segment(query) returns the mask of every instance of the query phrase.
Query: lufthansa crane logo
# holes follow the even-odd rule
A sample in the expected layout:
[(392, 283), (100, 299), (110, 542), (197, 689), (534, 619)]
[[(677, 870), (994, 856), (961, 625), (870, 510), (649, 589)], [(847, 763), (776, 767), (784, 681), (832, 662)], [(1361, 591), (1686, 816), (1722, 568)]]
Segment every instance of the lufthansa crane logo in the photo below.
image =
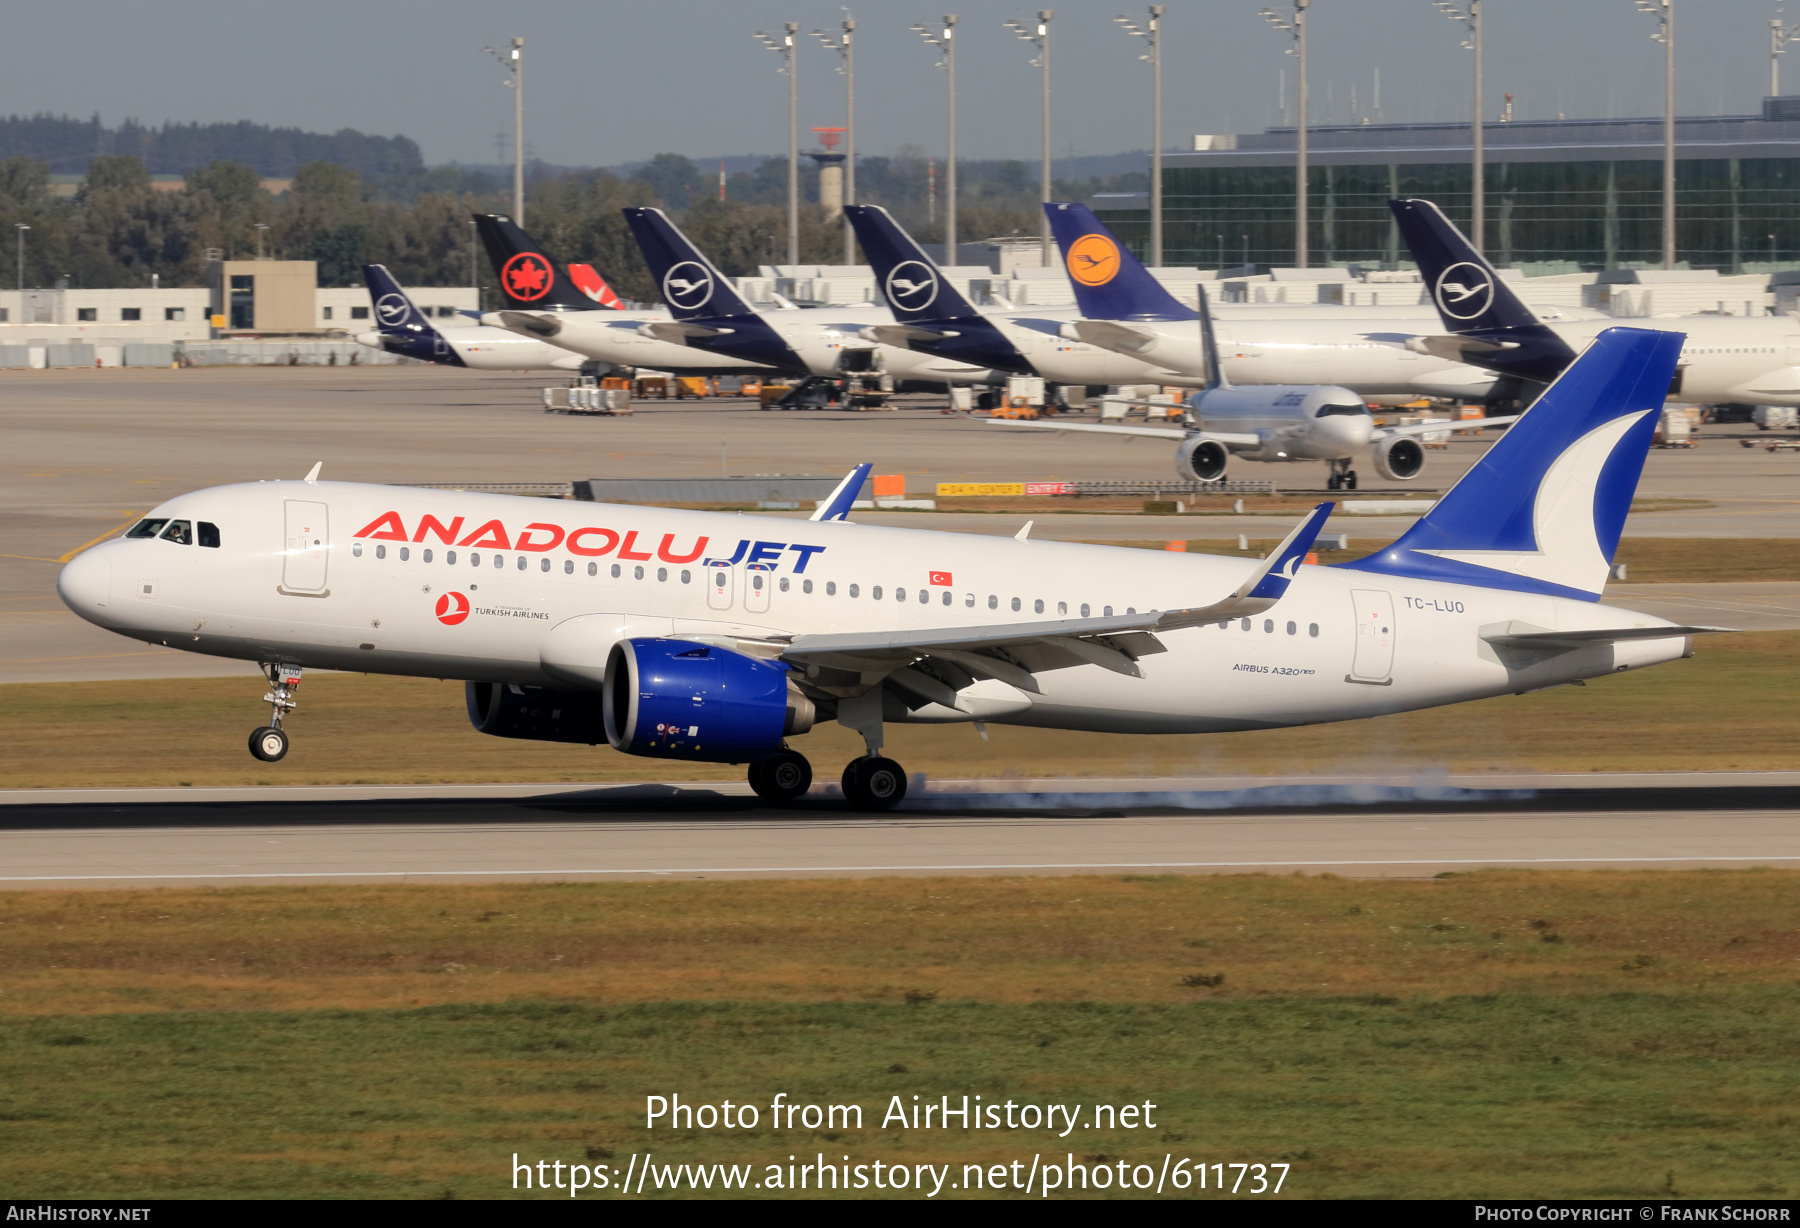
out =
[(885, 293), (891, 305), (909, 312), (922, 312), (935, 301), (939, 291), (939, 282), (936, 274), (929, 265), (917, 260), (909, 260), (896, 265), (889, 273), (884, 283)]
[(504, 290), (510, 297), (521, 302), (533, 302), (546, 296), (551, 290), (554, 279), (553, 269), (544, 257), (536, 253), (526, 252), (514, 255), (501, 269), (501, 279)]
[(470, 614), (470, 602), (465, 594), (455, 591), (449, 591), (440, 596), (435, 605), (435, 617), (445, 625), (454, 626), (464, 622)]
[(377, 301), (375, 308), (380, 321), (385, 324), (396, 325), (404, 321), (409, 313), (408, 301), (399, 293), (389, 293)]
[(712, 274), (705, 266), (695, 261), (685, 261), (672, 266), (664, 276), (662, 282), (663, 295), (671, 307), (693, 312), (706, 305), (713, 295), (714, 287)]
[(1087, 286), (1101, 286), (1113, 280), (1120, 268), (1120, 255), (1117, 246), (1111, 239), (1099, 234), (1089, 234), (1081, 237), (1070, 247), (1065, 260), (1067, 271), (1073, 280)]
[(1443, 314), (1455, 320), (1472, 320), (1486, 312), (1492, 304), (1494, 288), (1490, 274), (1483, 267), (1471, 262), (1460, 262), (1449, 267), (1439, 275), (1434, 290), (1435, 301)]

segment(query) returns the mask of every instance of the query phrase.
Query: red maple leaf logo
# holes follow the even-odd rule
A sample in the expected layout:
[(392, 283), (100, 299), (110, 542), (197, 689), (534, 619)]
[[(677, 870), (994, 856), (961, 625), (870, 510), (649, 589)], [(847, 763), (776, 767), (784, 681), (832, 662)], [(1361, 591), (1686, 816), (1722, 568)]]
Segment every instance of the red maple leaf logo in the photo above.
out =
[(504, 285), (510, 296), (521, 301), (531, 301), (544, 297), (549, 291), (552, 280), (552, 270), (544, 258), (534, 253), (521, 253), (511, 258), (502, 268), (501, 274)]

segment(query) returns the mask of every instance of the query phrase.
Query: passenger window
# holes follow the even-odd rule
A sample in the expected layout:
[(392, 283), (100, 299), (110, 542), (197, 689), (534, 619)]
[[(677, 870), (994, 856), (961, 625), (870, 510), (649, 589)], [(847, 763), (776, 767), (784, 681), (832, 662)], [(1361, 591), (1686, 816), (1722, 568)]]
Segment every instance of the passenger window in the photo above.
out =
[[(656, 574), (658, 582), (666, 582), (668, 577), (668, 572), (666, 568), (658, 568)], [(760, 577), (758, 577), (759, 582), (757, 586), (760, 589)]]
[(859, 597), (859, 585), (853, 583), (848, 586), (848, 596), (853, 599)]
[[(759, 592), (763, 591), (765, 577), (760, 573), (751, 574), (751, 586), (754, 591)], [(663, 574), (659, 569), (659, 578)]]
[(154, 538), (169, 523), (167, 518), (159, 519), (145, 519), (141, 521), (125, 534), (125, 538)]
[[(540, 571), (546, 573), (551, 570), (551, 562), (547, 557), (540, 560)], [(523, 558), (520, 563), (523, 563)]]
[(895, 591), (897, 601), (903, 603), (907, 600), (905, 588), (897, 588)]
[[(587, 576), (594, 577), (598, 575), (598, 567), (597, 563), (590, 561), (587, 565)], [(615, 573), (616, 575), (616, 566)]]
[[(528, 569), (528, 560), (523, 554), (517, 557), (517, 569), (523, 571)], [(497, 554), (496, 559), (496, 566), (503, 566), (503, 560)]]
[(622, 573), (621, 566), (616, 564), (611, 565), (610, 572), (611, 578), (617, 579), (621, 577)]
[(402, 546), (399, 550), (399, 561), (408, 561), (410, 557), (410, 552), (408, 547)]
[(998, 608), (998, 599), (995, 595), (990, 595), (987, 602), (988, 608), (991, 610)]
[[(691, 583), (692, 573), (688, 570), (683, 569), (680, 574), (680, 580), (682, 584), (687, 584)], [(785, 588), (785, 580), (784, 585)]]
[(786, 592), (790, 590), (790, 582), (789, 578), (784, 576), (779, 579), (778, 584), (779, 591)]
[(1309, 636), (1316, 638), (1319, 636), (1319, 625), (1314, 623), (1309, 625)]
[(1293, 621), (1289, 621), (1286, 625), (1286, 633), (1291, 636), (1297, 635), (1297, 623)]
[(1019, 612), (1022, 607), (1021, 599), (1016, 597), (1011, 599), (1010, 607), (1012, 611)]
[[(433, 551), (428, 548), (422, 551), (422, 561), (429, 564), (433, 561)], [(454, 562), (453, 555), (449, 561)]]
[(972, 592), (965, 595), (965, 606), (972, 609), (976, 603), (976, 596)]
[(1059, 601), (1057, 604), (1057, 613), (1060, 615), (1067, 615), (1067, 603)]
[(1271, 619), (1264, 619), (1264, 633), (1274, 633), (1274, 621)]
[(633, 576), (635, 580), (643, 580), (645, 574), (643, 566), (636, 566), (633, 570)]
[(803, 580), (802, 587), (803, 594), (811, 594), (813, 591), (813, 582), (809, 579)]
[(947, 590), (942, 595), (942, 604), (949, 607), (953, 601), (953, 596), (951, 592)]
[(571, 558), (564, 561), (564, 566), (563, 570), (565, 575), (572, 575), (574, 572), (574, 562)]
[(193, 541), (191, 522), (184, 520), (172, 520), (162, 534), (162, 539), (183, 545), (191, 545)]
[[(481, 565), (481, 556), (477, 553), (472, 553), (469, 555), (471, 566), (478, 567)], [(450, 562), (454, 562), (456, 557), (454, 552), (450, 552), (448, 558)]]
[(363, 544), (359, 541), (352, 544), (352, 556), (360, 558), (363, 553)]
[[(874, 586), (871, 591), (872, 599), (878, 600), (882, 599), (884, 589), (880, 586)], [(855, 595), (853, 590), (852, 596)]]
[(1113, 613), (1113, 609), (1110, 605), (1103, 607), (1103, 617), (1112, 617)]
[(216, 525), (209, 522), (198, 522), (198, 539), (200, 547), (209, 548), (218, 548), (221, 544), (221, 536), (220, 531)]
[(385, 559), (386, 555), (386, 548), (384, 544), (377, 544), (375, 554), (376, 559)]
[(1080, 615), (1082, 618), (1086, 618), (1090, 616), (1090, 608), (1087, 603), (1083, 603), (1080, 607)]
[(453, 566), (457, 561), (457, 553), (454, 550), (446, 552), (446, 563)]
[(1034, 613), (1041, 614), (1045, 612), (1045, 602), (1041, 599), (1034, 600)]
[(1248, 618), (1243, 618), (1241, 621), (1241, 629), (1246, 632), (1252, 631), (1252, 620)]

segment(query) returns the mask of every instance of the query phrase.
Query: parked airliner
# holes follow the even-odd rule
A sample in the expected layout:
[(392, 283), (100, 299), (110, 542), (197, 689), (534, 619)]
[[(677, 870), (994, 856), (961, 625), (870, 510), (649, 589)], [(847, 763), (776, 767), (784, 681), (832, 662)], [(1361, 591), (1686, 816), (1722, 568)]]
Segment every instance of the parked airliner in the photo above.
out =
[[(1429, 200), (1401, 198), (1389, 202), (1401, 234), (1433, 294), (1445, 334), (1418, 337), (1407, 343), (1422, 353), (1453, 358), (1521, 380), (1542, 384), (1554, 379), (1607, 323), (1541, 321), (1528, 310), (1488, 262)], [(1667, 397), (1683, 403), (1800, 405), (1800, 322), (1792, 315), (1743, 317), (1694, 315), (1640, 322), (1636, 326), (1682, 333), (1686, 339)]]
[(358, 334), (355, 339), (362, 345), (419, 360), (483, 370), (579, 370), (585, 361), (581, 355), (505, 329), (474, 324), (443, 327), (433, 323), (420, 311), (384, 266), (373, 264), (362, 266), (372, 305), (376, 329)]
[(271, 717), (249, 737), (257, 758), (280, 760), (304, 666), (463, 680), (473, 726), (494, 736), (598, 744), (645, 757), (749, 764), (749, 781), (764, 798), (790, 800), (808, 789), (813, 770), (788, 741), (833, 718), (863, 736), (865, 752), (843, 769), (842, 790), (855, 807), (886, 810), (905, 797), (906, 772), (881, 754), (887, 722), (988, 722), (1139, 734), (1249, 730), (1350, 719), (1566, 684), (1686, 657), (1697, 629), (1598, 603), (1681, 343), (1675, 333), (1608, 329), (1411, 530), (1377, 556), (1329, 568), (1301, 562), (1332, 505), (1323, 503), (1264, 561), (1164, 552), (852, 524), (843, 519), (868, 470), (857, 468), (811, 522), (317, 480), (260, 481), (201, 490), (165, 501), (126, 533), (77, 555), (58, 575), (59, 596), (81, 617), (131, 639), (265, 664)]

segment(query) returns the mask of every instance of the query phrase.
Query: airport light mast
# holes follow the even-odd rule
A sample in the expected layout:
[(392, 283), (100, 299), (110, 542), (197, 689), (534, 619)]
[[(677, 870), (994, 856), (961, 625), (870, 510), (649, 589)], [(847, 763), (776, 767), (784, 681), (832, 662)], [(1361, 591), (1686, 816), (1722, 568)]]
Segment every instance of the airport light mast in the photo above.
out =
[(1675, 204), (1674, 65), (1673, 34), (1673, 0), (1635, 0), (1634, 7), (1640, 12), (1658, 18), (1658, 29), (1649, 37), (1665, 45), (1665, 101), (1663, 131), (1664, 145), (1662, 235), (1662, 263), (1665, 270), (1674, 269), (1676, 256)]
[(1138, 58), (1151, 64), (1153, 102), (1152, 115), (1151, 188), (1150, 192), (1151, 216), (1150, 267), (1159, 268), (1163, 266), (1163, 208), (1161, 112), (1161, 66), (1160, 25), (1166, 7), (1162, 5), (1150, 5), (1147, 26), (1141, 28), (1128, 18), (1119, 15), (1114, 20), (1126, 34), (1144, 38), (1149, 45), (1149, 53)]
[(1787, 43), (1800, 34), (1800, 22), (1792, 23), (1784, 25), (1779, 18), (1772, 18), (1770, 22), (1771, 28), (1771, 59), (1770, 96), (1779, 96), (1779, 56), (1784, 53)]
[(798, 218), (799, 190), (798, 178), (797, 77), (795, 54), (795, 36), (799, 28), (798, 23), (787, 22), (781, 38), (760, 30), (753, 36), (768, 49), (783, 54), (784, 60), (780, 73), (787, 76), (789, 81), (789, 108), (788, 195), (787, 206), (788, 222), (787, 265), (799, 264), (799, 222)]
[(525, 223), (524, 200), (524, 153), (522, 87), (522, 51), (525, 41), (523, 37), (513, 37), (508, 51), (491, 46), (484, 48), (509, 70), (505, 84), (514, 91), (515, 113), (515, 129), (513, 143), (514, 162), (513, 221), (522, 228)]
[[(846, 78), (845, 178), (844, 204), (855, 204), (855, 169), (854, 50), (854, 32), (858, 25), (853, 17), (846, 16), (842, 24), (842, 36), (835, 36), (819, 30), (812, 31), (827, 50), (840, 52), (841, 62), (837, 71)], [(853, 266), (856, 240), (847, 213), (844, 218), (844, 264)]]
[(954, 31), (959, 17), (955, 15), (946, 15), (943, 19), (941, 35), (933, 33), (932, 29), (919, 23), (909, 27), (921, 36), (925, 42), (941, 51), (943, 58), (936, 66), (946, 68), (948, 79), (948, 143), (946, 166), (944, 267), (956, 264), (957, 238), (957, 189)]
[[(1038, 51), (1032, 64), (1042, 69), (1042, 124), (1041, 201), (1046, 204), (1052, 199), (1051, 160), (1051, 118), (1050, 107), (1051, 89), (1048, 26), (1054, 15), (1053, 10), (1039, 10), (1035, 33), (1016, 20), (1007, 20), (1002, 24), (1022, 40), (1032, 44)], [(1047, 213), (1041, 213), (1040, 220), (1041, 266), (1051, 267), (1053, 242)]]
[(1308, 198), (1307, 89), (1305, 19), (1310, 0), (1294, 0), (1294, 15), (1291, 22), (1266, 7), (1259, 12), (1275, 29), (1291, 33), (1293, 44), (1286, 53), (1298, 59), (1296, 174), (1295, 248), (1296, 268), (1308, 268)]
[[(24, 287), (24, 248), (25, 232), (33, 228), (29, 225), (21, 223), (15, 224), (17, 232), (17, 290), (22, 294)], [(23, 306), (21, 302), (21, 322), (23, 322)]]
[(1465, 13), (1444, 0), (1433, 0), (1433, 7), (1452, 20), (1463, 23), (1468, 27), (1469, 35), (1461, 46), (1472, 51), (1474, 58), (1472, 140), (1472, 218), (1470, 231), (1471, 243), (1477, 252), (1484, 251), (1485, 213), (1483, 79), (1483, 62), (1481, 38), (1481, 0), (1469, 0), (1469, 11)]

